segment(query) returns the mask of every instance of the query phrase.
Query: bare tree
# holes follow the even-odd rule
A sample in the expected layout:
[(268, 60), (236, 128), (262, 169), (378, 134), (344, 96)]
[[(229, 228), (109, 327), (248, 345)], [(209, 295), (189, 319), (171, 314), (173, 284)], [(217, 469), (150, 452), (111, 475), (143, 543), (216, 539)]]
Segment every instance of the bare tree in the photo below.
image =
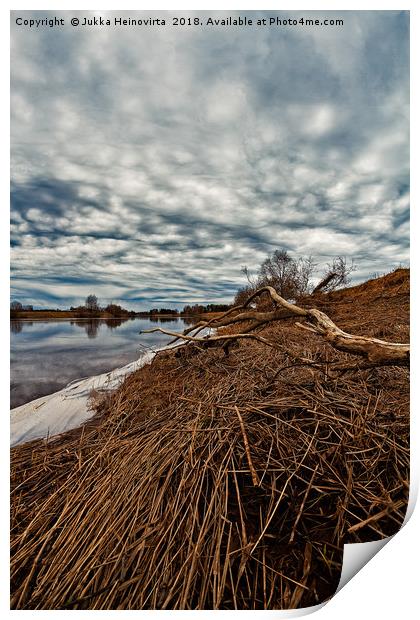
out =
[(285, 299), (296, 299), (298, 296), (308, 292), (310, 279), (315, 267), (312, 257), (295, 259), (290, 256), (285, 250), (275, 250), (272, 254), (267, 257), (262, 264), (259, 271), (259, 277), (256, 289), (267, 286), (271, 286)]
[(86, 308), (91, 312), (95, 312), (99, 310), (98, 299), (96, 295), (91, 294), (87, 296), (85, 303)]
[(313, 273), (316, 267), (316, 264), (311, 256), (307, 258), (299, 258), (296, 262), (295, 260), (297, 274), (296, 281), (296, 286), (298, 295), (302, 295), (309, 292), (310, 288), (310, 280)]

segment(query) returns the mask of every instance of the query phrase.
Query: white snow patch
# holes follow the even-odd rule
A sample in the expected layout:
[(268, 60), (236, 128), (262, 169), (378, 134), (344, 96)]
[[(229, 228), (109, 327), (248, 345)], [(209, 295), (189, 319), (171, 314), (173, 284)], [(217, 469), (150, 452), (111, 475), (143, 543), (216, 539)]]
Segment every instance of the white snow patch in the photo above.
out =
[(122, 382), (125, 377), (152, 361), (157, 351), (146, 351), (139, 359), (124, 366), (102, 374), (74, 381), (59, 391), (24, 404), (11, 410), (10, 434), (12, 446), (33, 440), (59, 434), (77, 427), (84, 423), (94, 415), (94, 411), (88, 408), (88, 401), (93, 389), (102, 392), (116, 389)]

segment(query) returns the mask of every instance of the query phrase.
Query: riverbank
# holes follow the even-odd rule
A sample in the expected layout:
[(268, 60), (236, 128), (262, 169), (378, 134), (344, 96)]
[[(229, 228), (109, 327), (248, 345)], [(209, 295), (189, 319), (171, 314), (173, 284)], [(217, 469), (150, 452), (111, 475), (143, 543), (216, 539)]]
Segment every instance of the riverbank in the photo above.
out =
[(131, 373), (151, 362), (157, 352), (147, 351), (139, 359), (124, 366), (102, 374), (73, 381), (57, 392), (44, 396), (12, 409), (10, 415), (10, 442), (12, 446), (34, 440), (55, 436), (80, 426), (88, 421), (93, 415), (100, 399), (105, 397), (107, 393), (118, 388), (122, 381)]
[[(315, 334), (298, 328), (294, 318), (265, 326), (259, 334), (276, 347), (270, 347), (259, 341), (243, 340), (226, 355), (220, 347), (201, 348), (194, 344), (155, 356), (153, 362), (128, 375), (119, 388), (97, 403), (94, 416), (82, 426), (53, 438), (21, 444), (12, 449), (12, 609), (289, 609), (315, 605), (333, 596), (340, 577), (344, 543), (382, 539), (397, 532), (404, 519), (409, 487), (409, 385), (407, 368), (381, 367), (329, 375), (328, 366), (352, 358), (332, 348)], [(381, 279), (312, 301), (346, 331), (406, 343), (409, 336), (409, 285), (407, 269)]]
[[(149, 346), (138, 358), (122, 366), (94, 375), (73, 380), (61, 389), (12, 408), (10, 414), (10, 442), (12, 446), (37, 439), (52, 437), (78, 427), (83, 424), (93, 416), (99, 401), (117, 389), (128, 375), (148, 364), (152, 361), (157, 353), (173, 348), (173, 345), (160, 342)], [(202, 333), (210, 333), (210, 329)]]

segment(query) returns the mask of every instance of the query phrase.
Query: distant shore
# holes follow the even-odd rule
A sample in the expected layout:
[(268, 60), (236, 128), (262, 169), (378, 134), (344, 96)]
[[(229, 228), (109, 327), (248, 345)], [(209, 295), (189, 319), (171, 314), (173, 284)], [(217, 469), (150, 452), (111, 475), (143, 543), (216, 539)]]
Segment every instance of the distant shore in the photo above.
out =
[(177, 314), (164, 314), (158, 313), (154, 314), (150, 314), (146, 312), (131, 313), (118, 315), (113, 315), (107, 312), (102, 312), (91, 314), (93, 315), (78, 313), (80, 312), (69, 310), (22, 310), (11, 313), (11, 320), (62, 319), (118, 319), (147, 318), (157, 319), (161, 318), (166, 319), (189, 318), (203, 318), (207, 319), (217, 317), (222, 312), (216, 312), (197, 314), (194, 315), (181, 313)]
[(50, 318), (73, 319), (95, 319), (130, 318), (136, 315), (130, 315), (114, 316), (109, 313), (105, 312), (96, 313), (91, 315), (78, 313), (77, 311), (65, 310), (59, 310), (55, 311), (51, 310), (29, 310), (27, 311), (16, 311), (11, 314), (11, 320), (22, 319), (41, 319)]

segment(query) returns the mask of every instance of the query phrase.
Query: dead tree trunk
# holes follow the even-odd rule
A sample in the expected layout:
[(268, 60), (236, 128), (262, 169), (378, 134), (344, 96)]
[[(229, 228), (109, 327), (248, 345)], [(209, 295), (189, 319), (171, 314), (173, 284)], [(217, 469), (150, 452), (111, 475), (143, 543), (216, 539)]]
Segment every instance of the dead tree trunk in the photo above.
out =
[[(342, 330), (324, 313), (316, 309), (305, 309), (287, 301), (278, 294), (272, 286), (265, 286), (252, 294), (245, 303), (229, 310), (220, 317), (207, 321), (202, 321), (187, 329), (181, 334), (169, 331), (158, 327), (147, 331), (147, 333), (157, 331), (174, 337), (174, 343), (178, 340), (207, 343), (221, 341), (230, 342), (242, 339), (254, 339), (268, 346), (277, 347), (265, 338), (252, 332), (256, 329), (272, 322), (295, 316), (305, 321), (295, 323), (299, 327), (321, 336), (335, 349), (364, 358), (367, 367), (388, 365), (401, 366), (409, 366), (410, 345), (403, 343), (393, 343), (366, 336), (359, 336), (348, 333)], [(245, 321), (252, 323), (240, 333), (234, 334), (213, 334), (205, 336), (197, 336), (204, 328), (216, 329)], [(247, 309), (255, 298), (265, 294), (269, 295), (275, 307), (274, 311), (262, 312)]]

